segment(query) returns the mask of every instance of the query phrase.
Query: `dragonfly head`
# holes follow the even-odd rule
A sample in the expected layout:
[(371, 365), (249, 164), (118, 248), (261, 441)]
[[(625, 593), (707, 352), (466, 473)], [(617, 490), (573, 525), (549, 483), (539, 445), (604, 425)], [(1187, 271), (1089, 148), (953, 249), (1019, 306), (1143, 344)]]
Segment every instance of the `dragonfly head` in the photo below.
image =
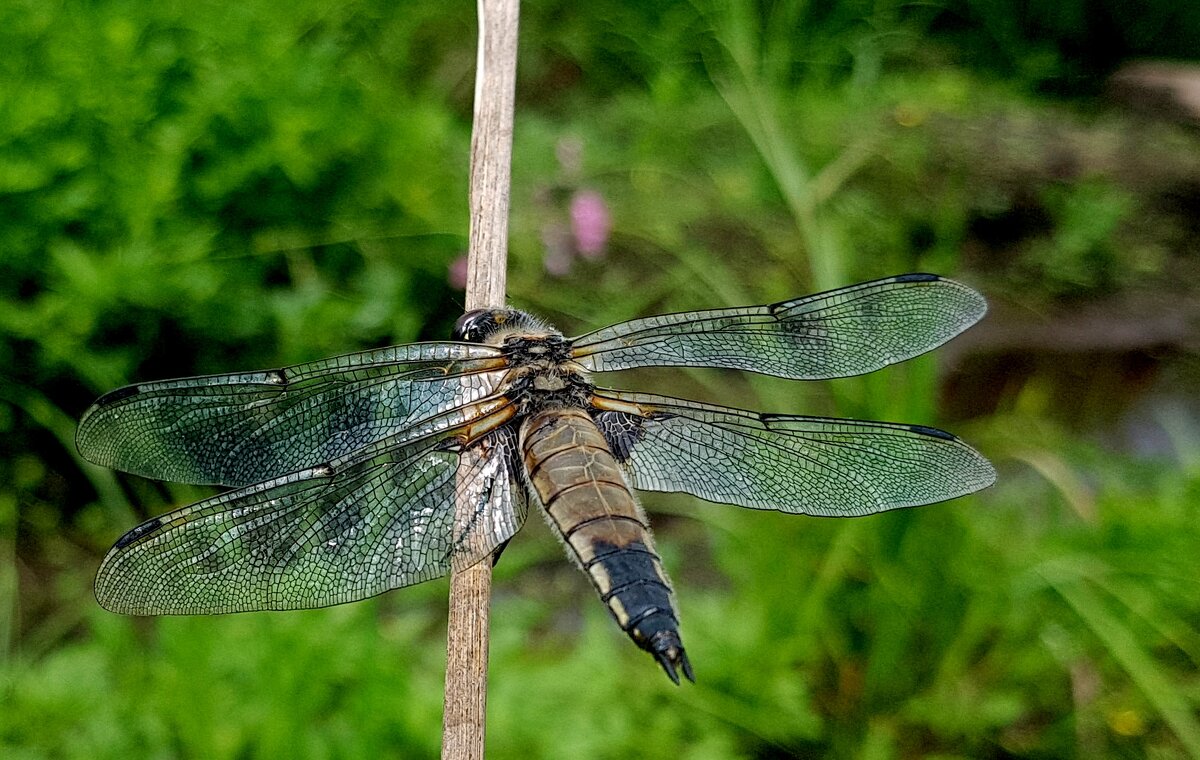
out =
[(546, 337), (557, 332), (545, 322), (525, 312), (513, 309), (501, 309), (489, 308), (469, 311), (460, 317), (455, 324), (452, 334), (452, 339), (470, 342), (501, 345), (509, 336)]

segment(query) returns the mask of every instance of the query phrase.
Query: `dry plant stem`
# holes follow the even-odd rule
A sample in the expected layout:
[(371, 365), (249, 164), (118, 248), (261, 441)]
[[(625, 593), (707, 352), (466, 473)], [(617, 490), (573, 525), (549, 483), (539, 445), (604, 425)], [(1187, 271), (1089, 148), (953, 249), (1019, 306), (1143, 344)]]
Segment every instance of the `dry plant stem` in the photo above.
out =
[[(479, 40), (470, 168), (470, 225), (466, 309), (504, 305), (518, 18), (518, 0), (478, 0)], [(442, 752), (443, 760), (482, 760), (484, 753), (491, 563), (485, 560), (451, 575)], [(470, 504), (456, 504), (460, 512), (471, 508)]]
[(470, 170), (470, 221), (466, 310), (505, 305), (505, 284), (517, 46), (518, 0), (478, 0), (479, 18), (479, 38)]

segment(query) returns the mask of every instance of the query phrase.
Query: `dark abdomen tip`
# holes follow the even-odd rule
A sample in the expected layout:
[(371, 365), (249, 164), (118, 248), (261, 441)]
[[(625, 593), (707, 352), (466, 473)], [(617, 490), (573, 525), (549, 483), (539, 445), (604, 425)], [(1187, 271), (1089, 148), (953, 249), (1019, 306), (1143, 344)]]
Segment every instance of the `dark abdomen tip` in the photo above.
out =
[(674, 626), (675, 620), (670, 616), (670, 626), (661, 629), (649, 637), (646, 641), (645, 648), (650, 651), (668, 676), (677, 686), (680, 682), (678, 670), (691, 682), (695, 682), (694, 674), (677, 630)]

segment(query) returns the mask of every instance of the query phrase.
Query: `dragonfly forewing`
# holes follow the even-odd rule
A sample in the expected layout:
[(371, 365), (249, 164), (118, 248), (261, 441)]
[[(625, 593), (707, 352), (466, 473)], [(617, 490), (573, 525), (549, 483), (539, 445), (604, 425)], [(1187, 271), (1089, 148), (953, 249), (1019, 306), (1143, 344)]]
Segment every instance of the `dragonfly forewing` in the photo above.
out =
[(81, 455), (95, 463), (152, 478), (187, 483), (241, 486), (261, 482), (341, 457), (449, 409), (471, 403), (490, 393), (502, 361), (493, 347), (448, 342), (410, 344), (354, 354), (269, 371), (187, 378), (133, 385), (108, 393), (85, 412), (76, 436)]
[(932, 350), (980, 320), (986, 311), (986, 300), (972, 289), (951, 280), (928, 274), (905, 274), (769, 305), (670, 314), (633, 320), (605, 328), (572, 340), (574, 359), (591, 371), (611, 371), (646, 366), (701, 366), (744, 370), (794, 379), (822, 379), (863, 374)]

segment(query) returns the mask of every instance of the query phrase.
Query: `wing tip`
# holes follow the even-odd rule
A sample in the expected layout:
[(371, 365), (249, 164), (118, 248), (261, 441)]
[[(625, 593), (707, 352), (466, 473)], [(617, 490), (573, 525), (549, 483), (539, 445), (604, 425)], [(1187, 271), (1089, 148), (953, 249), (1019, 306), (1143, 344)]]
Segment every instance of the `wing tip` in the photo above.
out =
[(111, 466), (109, 458), (99, 449), (91, 434), (92, 428), (91, 424), (97, 416), (111, 407), (125, 400), (143, 393), (143, 387), (139, 384), (133, 384), (118, 388), (103, 395), (84, 411), (76, 428), (75, 441), (76, 449), (83, 458), (93, 463), (105, 466)]
[(960, 326), (956, 335), (964, 331), (981, 320), (988, 313), (988, 302), (982, 294), (973, 288), (955, 280), (935, 275), (911, 275), (918, 277), (928, 277), (928, 280), (910, 280), (914, 282), (938, 282), (950, 287), (957, 291), (961, 298), (961, 317)]
[(109, 564), (118, 547), (114, 546), (102, 562), (93, 583), (93, 594), (99, 606), (110, 613), (130, 615), (147, 613), (139, 613), (135, 605), (131, 605), (127, 599), (123, 599), (122, 589), (126, 587), (122, 584), (115, 583), (109, 574)]
[(998, 474), (993, 464), (979, 452), (956, 435), (940, 429), (917, 424), (906, 424), (905, 426), (910, 432), (938, 439), (956, 445), (969, 454), (973, 467), (970, 468), (971, 476), (962, 492), (946, 498), (956, 498), (988, 488), (995, 483), (998, 478)]
[(990, 487), (996, 483), (998, 479), (998, 473), (991, 461), (982, 455), (972, 449), (978, 459), (977, 463), (979, 467), (977, 486), (968, 493), (973, 493)]
[(958, 291), (968, 307), (962, 311), (967, 321), (962, 329), (974, 324), (986, 314), (988, 307), (985, 297), (975, 289), (956, 280), (932, 273), (917, 272), (898, 275), (889, 278), (885, 278), (884, 282), (888, 282), (905, 284), (912, 283), (942, 283)]

